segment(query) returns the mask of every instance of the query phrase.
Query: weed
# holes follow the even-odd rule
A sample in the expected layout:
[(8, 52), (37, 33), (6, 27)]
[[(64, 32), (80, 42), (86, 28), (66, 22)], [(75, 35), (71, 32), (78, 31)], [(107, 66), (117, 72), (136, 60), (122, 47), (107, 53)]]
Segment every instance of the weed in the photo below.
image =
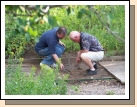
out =
[(108, 91), (107, 90), (106, 95), (114, 95), (116, 93), (112, 91)]

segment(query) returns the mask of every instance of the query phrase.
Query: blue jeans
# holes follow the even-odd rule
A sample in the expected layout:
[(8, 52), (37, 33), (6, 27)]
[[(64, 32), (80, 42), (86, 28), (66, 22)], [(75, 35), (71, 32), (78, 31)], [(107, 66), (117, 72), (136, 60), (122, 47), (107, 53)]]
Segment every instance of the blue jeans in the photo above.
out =
[[(55, 63), (55, 61), (51, 53), (50, 52), (48, 47), (46, 47), (46, 48), (38, 51), (38, 55), (41, 56), (45, 56), (47, 57), (43, 59), (41, 63), (45, 64), (50, 65), (54, 63)], [(64, 51), (65, 51), (65, 47), (59, 44), (57, 44), (55, 50), (58, 57), (60, 58)]]

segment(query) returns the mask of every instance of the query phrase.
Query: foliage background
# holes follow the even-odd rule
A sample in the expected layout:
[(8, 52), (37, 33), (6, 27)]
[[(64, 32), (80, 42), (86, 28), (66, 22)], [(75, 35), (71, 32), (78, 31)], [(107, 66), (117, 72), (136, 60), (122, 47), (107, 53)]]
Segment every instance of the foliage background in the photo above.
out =
[[(37, 5), (34, 7), (25, 6), (25, 7), (18, 5), (15, 6), (7, 5), (5, 7), (5, 53), (6, 51), (5, 56), (7, 59), (11, 53), (13, 56), (14, 54), (15, 58), (20, 57), (24, 54), (25, 54), (25, 50), (28, 50), (30, 46), (33, 47), (38, 40), (42, 33), (46, 32), (45, 31), (57, 26), (64, 26), (67, 28), (68, 32), (67, 37), (61, 41), (66, 44), (66, 51), (69, 52), (73, 51), (78, 51), (80, 46), (76, 43), (74, 43), (68, 38), (70, 31), (75, 30), (89, 33), (97, 37), (101, 43), (105, 50), (105, 54), (106, 56), (117, 55), (124, 55), (125, 51), (125, 43), (123, 42), (125, 38), (125, 6), (123, 5), (96, 5), (92, 6), (82, 5), (57, 6), (51, 5), (53, 6), (45, 6)], [(43, 7), (45, 9), (43, 13), (42, 11)]]

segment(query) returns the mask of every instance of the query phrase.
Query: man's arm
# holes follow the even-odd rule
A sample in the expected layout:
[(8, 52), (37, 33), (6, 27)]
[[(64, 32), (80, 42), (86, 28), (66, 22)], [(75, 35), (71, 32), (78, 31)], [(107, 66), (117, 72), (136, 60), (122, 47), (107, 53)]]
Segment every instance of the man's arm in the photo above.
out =
[(82, 53), (85, 53), (89, 51), (90, 50), (80, 50), (78, 53), (77, 57), (80, 57)]
[(77, 63), (81, 62), (81, 58), (80, 57), (82, 53), (85, 53), (89, 51), (87, 50), (80, 50), (77, 55), (76, 61)]
[(61, 70), (62, 68), (63, 70), (64, 66), (61, 62), (61, 61), (56, 54), (52, 54), (52, 55), (55, 60), (60, 66)]
[(60, 41), (59, 40), (59, 44), (60, 44), (65, 47), (66, 47), (64, 43)]

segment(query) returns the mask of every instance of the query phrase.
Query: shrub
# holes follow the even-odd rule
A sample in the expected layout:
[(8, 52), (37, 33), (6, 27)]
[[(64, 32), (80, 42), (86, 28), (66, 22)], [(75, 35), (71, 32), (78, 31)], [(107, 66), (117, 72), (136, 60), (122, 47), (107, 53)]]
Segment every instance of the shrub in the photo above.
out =
[[(44, 65), (41, 68), (41, 70), (38, 76), (35, 75), (36, 68), (33, 66), (31, 70), (29, 75), (27, 77), (26, 75), (23, 71), (22, 73), (22, 66), (21, 59), (18, 61), (16, 60), (14, 64), (12, 60), (12, 64), (9, 63), (6, 69), (5, 82), (5, 91), (6, 95), (54, 95), (61, 94), (59, 95), (66, 94), (67, 90), (67, 82), (65, 81), (68, 77), (66, 74), (63, 78), (58, 72), (58, 69), (53, 69), (49, 68)], [(16, 62), (19, 62), (19, 64), (18, 64)], [(15, 67), (15, 63), (17, 64)]]

